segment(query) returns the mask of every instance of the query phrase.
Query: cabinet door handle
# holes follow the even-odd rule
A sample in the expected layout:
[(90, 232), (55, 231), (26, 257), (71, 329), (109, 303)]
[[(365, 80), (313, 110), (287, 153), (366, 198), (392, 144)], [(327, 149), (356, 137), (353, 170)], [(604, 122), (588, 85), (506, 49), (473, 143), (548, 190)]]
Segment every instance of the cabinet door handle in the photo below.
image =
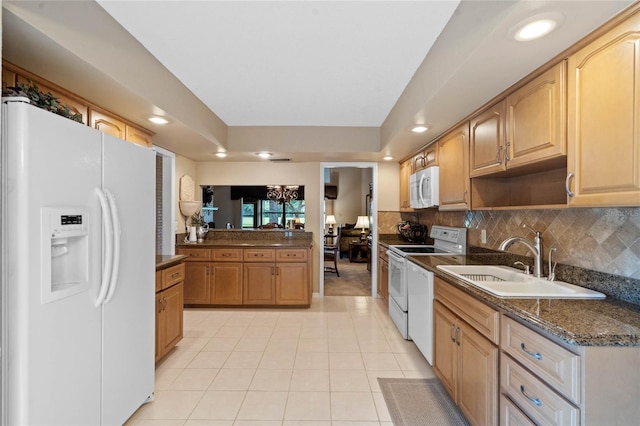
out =
[(159, 315), (163, 310), (162, 307), (162, 299), (159, 299), (158, 302), (158, 311), (157, 311)]
[(503, 147), (504, 146), (500, 145), (497, 150), (496, 159), (497, 164), (502, 164), (502, 162), (501, 155), (500, 155), (503, 148)]
[(272, 266), (271, 269), (271, 275), (275, 275), (275, 267)]
[(509, 162), (511, 159), (509, 154), (510, 142), (507, 142), (506, 145), (504, 156), (505, 163)]
[(455, 339), (457, 346), (460, 346), (459, 334), (460, 332), (460, 327), (458, 327), (456, 328)]
[(455, 343), (456, 342), (454, 333), (455, 331), (455, 324), (452, 324), (450, 330), (450, 337), (451, 341)]
[(574, 177), (574, 173), (572, 172), (570, 172), (567, 176), (566, 180), (565, 181), (565, 190), (569, 197), (573, 197), (575, 194), (570, 189), (570, 182), (573, 177)]
[(276, 275), (279, 275), (279, 270), (280, 268), (279, 267), (275, 267), (276, 273)]
[(521, 348), (525, 353), (534, 358), (538, 360), (542, 360), (543, 357), (542, 356), (539, 352), (532, 352), (526, 349), (525, 344), (523, 341), (521, 344)]
[(524, 385), (520, 385), (520, 390), (522, 394), (523, 395), (530, 401), (537, 406), (541, 406), (543, 405), (540, 399), (539, 398), (535, 398), (528, 395), (527, 394), (525, 390)]

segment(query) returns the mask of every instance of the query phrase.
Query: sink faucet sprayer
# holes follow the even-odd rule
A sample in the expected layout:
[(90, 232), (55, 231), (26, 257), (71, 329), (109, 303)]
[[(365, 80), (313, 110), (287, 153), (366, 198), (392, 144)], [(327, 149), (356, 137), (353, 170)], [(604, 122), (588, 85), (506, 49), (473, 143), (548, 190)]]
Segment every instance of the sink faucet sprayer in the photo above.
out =
[(542, 269), (543, 247), (541, 233), (535, 230), (526, 224), (523, 224), (523, 228), (529, 229), (531, 231), (535, 234), (533, 244), (524, 238), (520, 237), (512, 237), (505, 240), (499, 245), (499, 250), (505, 251), (514, 243), (519, 242), (526, 246), (532, 253), (535, 259), (534, 264), (533, 275), (538, 278), (542, 278)]

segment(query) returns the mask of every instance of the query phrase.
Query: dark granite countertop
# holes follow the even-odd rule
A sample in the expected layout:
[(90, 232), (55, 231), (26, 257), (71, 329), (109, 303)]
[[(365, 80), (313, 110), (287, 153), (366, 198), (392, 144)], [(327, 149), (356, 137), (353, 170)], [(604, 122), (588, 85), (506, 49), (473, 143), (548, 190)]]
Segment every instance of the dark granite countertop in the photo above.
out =
[(287, 240), (265, 240), (261, 239), (247, 240), (227, 240), (229, 239), (219, 240), (209, 239), (202, 242), (188, 243), (180, 243), (176, 244), (177, 247), (208, 248), (233, 247), (240, 248), (258, 247), (265, 248), (309, 248), (311, 245), (311, 241), (297, 239)]
[(169, 267), (179, 263), (188, 257), (184, 255), (156, 255), (156, 271), (159, 270), (165, 269)]
[[(484, 264), (483, 258), (476, 255), (460, 256), (409, 256), (411, 261), (433, 272), (453, 285), (501, 311), (520, 319), (548, 335), (570, 345), (583, 346), (619, 346), (640, 347), (640, 306), (610, 297), (604, 300), (538, 299), (498, 298), (485, 291), (456, 278), (437, 268), (440, 264)], [(579, 281), (573, 283), (579, 285)]]
[(194, 243), (184, 242), (186, 234), (177, 235), (177, 247), (219, 248), (224, 247), (231, 247), (244, 248), (248, 247), (277, 248), (308, 248), (312, 246), (312, 241), (313, 233), (300, 230), (277, 229), (269, 230), (234, 230), (217, 229), (209, 231), (203, 241)]

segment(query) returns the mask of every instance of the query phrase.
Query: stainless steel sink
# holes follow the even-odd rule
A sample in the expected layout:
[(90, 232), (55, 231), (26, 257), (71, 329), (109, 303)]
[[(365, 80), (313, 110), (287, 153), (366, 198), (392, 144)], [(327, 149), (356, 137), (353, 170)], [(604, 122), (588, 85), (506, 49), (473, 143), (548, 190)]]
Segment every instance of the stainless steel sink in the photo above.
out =
[(470, 284), (480, 288), (499, 297), (508, 298), (551, 298), (574, 299), (603, 299), (607, 296), (602, 293), (561, 281), (549, 281), (543, 278), (537, 278), (533, 276), (524, 274), (521, 270), (505, 266), (489, 265), (437, 265), (438, 268)]

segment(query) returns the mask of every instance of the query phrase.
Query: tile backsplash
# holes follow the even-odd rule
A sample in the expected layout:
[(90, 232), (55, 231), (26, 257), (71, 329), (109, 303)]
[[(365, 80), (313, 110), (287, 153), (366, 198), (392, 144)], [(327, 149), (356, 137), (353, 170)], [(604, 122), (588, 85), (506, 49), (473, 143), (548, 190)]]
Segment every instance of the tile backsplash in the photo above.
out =
[[(519, 236), (532, 240), (533, 234), (521, 226), (526, 223), (542, 233), (546, 262), (549, 248), (554, 247), (558, 248), (553, 258), (560, 263), (640, 280), (640, 208), (569, 208), (565, 209), (487, 211), (442, 212), (435, 209), (426, 209), (415, 212), (407, 213), (382, 211), (378, 212), (378, 233), (397, 233), (396, 224), (402, 220), (410, 220), (430, 226), (434, 224), (468, 228), (468, 245), (496, 249), (508, 237)], [(523, 244), (514, 244), (509, 249), (511, 253), (532, 256)], [(481, 229), (486, 229), (487, 237), (486, 244), (481, 242)]]

